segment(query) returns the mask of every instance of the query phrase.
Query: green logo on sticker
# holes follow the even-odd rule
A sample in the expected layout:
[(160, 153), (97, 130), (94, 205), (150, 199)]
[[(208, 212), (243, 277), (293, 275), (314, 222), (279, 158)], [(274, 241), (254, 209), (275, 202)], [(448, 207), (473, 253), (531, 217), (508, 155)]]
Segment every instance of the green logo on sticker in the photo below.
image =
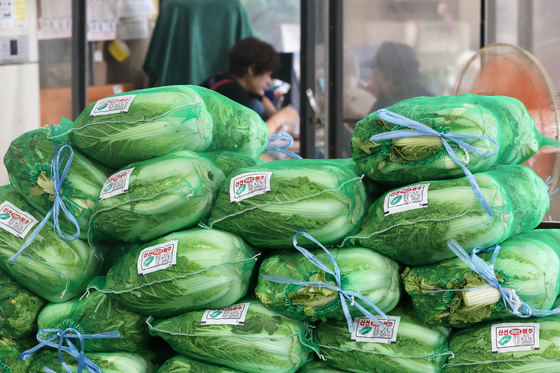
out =
[(365, 335), (370, 332), (373, 328), (370, 326), (366, 326), (359, 330), (359, 334), (361, 335)]
[(402, 195), (399, 195), (393, 199), (390, 203), (391, 205), (395, 205), (401, 201), (402, 197)]
[(109, 104), (107, 103), (105, 103), (101, 105), (96, 109), (96, 111), (100, 111), (106, 108), (106, 106), (107, 108)]
[(510, 343), (511, 337), (512, 339), (511, 335), (507, 335), (503, 337), (499, 340), (500, 341), (498, 343), (502, 346), (508, 343), (509, 341)]
[(0, 220), (4, 220), (10, 218), (10, 215), (6, 213), (2, 214), (0, 214)]
[(215, 318), (222, 314), (222, 311), (216, 311), (211, 314), (210, 315), (211, 318)]
[(145, 266), (143, 267), (147, 267), (153, 262), (154, 258), (155, 257), (151, 256), (149, 257), (145, 260), (143, 265)]
[(113, 186), (113, 183), (110, 183), (104, 190), (105, 193), (109, 192), (109, 190), (110, 192)]
[(239, 195), (246, 189), (246, 184), (243, 184), (237, 189), (236, 194)]

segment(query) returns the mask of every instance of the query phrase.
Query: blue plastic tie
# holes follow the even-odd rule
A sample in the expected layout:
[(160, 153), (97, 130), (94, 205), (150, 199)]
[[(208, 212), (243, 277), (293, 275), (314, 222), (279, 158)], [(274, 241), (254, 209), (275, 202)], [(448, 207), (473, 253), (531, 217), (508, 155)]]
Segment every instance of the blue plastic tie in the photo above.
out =
[[(66, 241), (72, 241), (76, 239), (80, 236), (80, 228), (76, 219), (68, 209), (65, 204), (61, 195), (61, 190), (66, 177), (72, 162), (74, 154), (70, 144), (65, 144), (59, 149), (58, 141), (54, 138), (54, 156), (51, 165), (51, 172), (53, 185), (55, 192), (55, 200), (52, 207), (38, 226), (33, 231), (18, 251), (12, 256), (8, 260), (14, 263), (22, 253), (24, 249), (29, 246), (44, 227), (52, 216), (53, 217), (55, 233)], [(60, 228), (59, 221), (60, 209), (64, 213), (70, 222), (74, 224), (76, 228), (76, 233), (71, 236), (65, 236)], [(68, 158), (64, 166), (62, 174), (59, 173), (62, 166), (62, 162), (68, 155)], [(59, 128), (55, 125), (55, 136)]]
[[(542, 310), (534, 309), (525, 302), (521, 300), (513, 289), (503, 288), (497, 278), (494, 269), (494, 265), (501, 247), (500, 245), (495, 245), (485, 249), (476, 246), (471, 253), (470, 257), (462, 247), (454, 240), (450, 240), (447, 245), (450, 249), (476, 273), (489, 283), (491, 287), (498, 289), (501, 293), (506, 309), (511, 313), (522, 318), (527, 318), (532, 316), (543, 317), (558, 313), (560, 313), (560, 306), (552, 310)], [(475, 254), (481, 252), (489, 252), (493, 251), (489, 265)], [(454, 291), (470, 291), (480, 289), (488, 288), (488, 286), (484, 287), (469, 289), (450, 289), (437, 292)]]
[(277, 139), (283, 139), (288, 141), (288, 143), (284, 145), (280, 146), (276, 146), (270, 145), (267, 146), (267, 150), (271, 150), (280, 152), (289, 156), (296, 159), (302, 159), (302, 157), (296, 153), (293, 152), (286, 149), (288, 147), (292, 145), (294, 140), (293, 139), (291, 135), (283, 133), (282, 133), (271, 135), (267, 138), (269, 142)]
[[(499, 152), (499, 146), (496, 141), (486, 136), (459, 134), (447, 134), (443, 132), (439, 132), (420, 122), (415, 121), (401, 115), (385, 109), (381, 109), (377, 111), (378, 116), (385, 121), (413, 129), (411, 130), (402, 130), (390, 131), (369, 137), (371, 142), (378, 142), (384, 140), (389, 140), (416, 137), (436, 136), (441, 138), (443, 144), (448, 154), (453, 161), (462, 168), (477, 198), (485, 210), (490, 216), (494, 216), (494, 214), (482, 193), (475, 178), (472, 173), (458, 158), (454, 150), (446, 140), (452, 141), (461, 147), (478, 155), (488, 158), (493, 156)], [(482, 139), (486, 139), (495, 145), (497, 149), (493, 153), (487, 154), (483, 154), (471, 145), (461, 140), (461, 138)]]
[[(81, 373), (84, 368), (91, 373), (102, 373), (101, 369), (84, 355), (84, 339), (116, 338), (123, 338), (119, 332), (112, 332), (93, 334), (83, 334), (72, 328), (68, 328), (64, 330), (58, 329), (42, 329), (37, 333), (36, 338), (39, 344), (31, 349), (24, 352), (18, 355), (20, 360), (25, 360), (43, 347), (46, 346), (57, 348), (59, 359), (64, 368), (67, 373), (72, 373), (62, 356), (63, 351), (75, 358), (78, 362), (78, 368), (77, 373)], [(70, 338), (79, 338), (81, 348), (79, 351), (70, 340)], [(56, 333), (44, 340), (39, 336), (51, 333)], [(43, 372), (50, 373), (54, 371), (45, 366)], [(65, 341), (68, 346), (62, 346)], [(58, 342), (54, 341), (58, 338)]]
[[(336, 286), (320, 281), (300, 281), (281, 277), (259, 274), (267, 281), (285, 284), (291, 284), (309, 287), (313, 286), (322, 287), (338, 291), (343, 311), (345, 315), (350, 333), (354, 331), (353, 321), (347, 306), (346, 301), (350, 301), (351, 305), (355, 305), (365, 316), (379, 325), (387, 328), (390, 322), (386, 314), (381, 311), (377, 306), (363, 295), (359, 293), (342, 289), (342, 285), (341, 274), (337, 262), (328, 249), (310, 235), (304, 232), (299, 232), (294, 235), (293, 240), (294, 247), (298, 250), (310, 261), (316, 266), (325, 272), (330, 274), (335, 278)], [(335, 272), (333, 272), (306, 249), (297, 245), (297, 238), (298, 234), (314, 242), (324, 250), (334, 267)], [(378, 314), (386, 319), (388, 324), (384, 325), (372, 314), (358, 303), (355, 298), (360, 299), (368, 305), (375, 309)]]

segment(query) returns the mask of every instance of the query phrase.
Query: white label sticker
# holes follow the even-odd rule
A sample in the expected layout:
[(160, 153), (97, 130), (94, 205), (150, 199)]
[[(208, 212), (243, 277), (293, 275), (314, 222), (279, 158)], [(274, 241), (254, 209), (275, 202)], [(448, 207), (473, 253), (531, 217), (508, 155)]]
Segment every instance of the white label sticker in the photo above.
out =
[(270, 181), (272, 172), (252, 172), (239, 175), (231, 179), (230, 188), (230, 200), (232, 203), (241, 201), (254, 196), (270, 192)]
[(400, 323), (400, 316), (388, 316), (389, 320), (389, 325), (386, 319), (378, 315), (377, 317), (381, 324), (390, 326), (384, 327), (378, 324), (374, 321), (366, 317), (360, 317), (354, 318), (354, 331), (351, 335), (351, 341), (362, 342), (392, 343), (396, 342), (399, 323)]
[(0, 227), (17, 237), (23, 240), (29, 232), (38, 222), (32, 215), (21, 210), (16, 207), (8, 201), (4, 201), (0, 206)]
[(206, 310), (203, 316), (201, 321), (201, 325), (244, 325), (246, 316), (250, 303), (245, 303), (235, 304), (231, 306), (225, 308), (219, 309), (212, 309)]
[(95, 116), (112, 114), (123, 113), (127, 113), (129, 109), (132, 102), (137, 95), (122, 95), (124, 96), (111, 97), (105, 98), (97, 101), (92, 110), (89, 116)]
[(429, 184), (421, 184), (402, 188), (388, 193), (385, 198), (384, 203), (384, 209), (385, 215), (388, 215), (400, 212), (427, 207), (428, 205), (428, 196), (427, 196)]
[(132, 172), (135, 168), (131, 168), (119, 172), (111, 176), (104, 184), (100, 194), (99, 199), (100, 200), (108, 198), (128, 192), (129, 184), (129, 180)]
[(491, 326), (492, 352), (496, 353), (520, 351), (533, 350), (539, 350), (539, 323), (505, 323), (503, 324), (496, 324)]
[(176, 266), (178, 240), (174, 240), (162, 244), (143, 249), (140, 253), (137, 264), (138, 270), (138, 275), (143, 275), (171, 267)]

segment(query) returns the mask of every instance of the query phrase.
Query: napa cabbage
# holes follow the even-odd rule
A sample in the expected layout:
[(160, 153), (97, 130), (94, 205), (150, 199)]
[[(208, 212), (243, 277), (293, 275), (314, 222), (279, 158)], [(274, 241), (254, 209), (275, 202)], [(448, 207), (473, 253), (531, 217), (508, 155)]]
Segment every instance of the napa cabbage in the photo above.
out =
[(192, 311), (172, 318), (156, 320), (148, 319), (149, 326), (152, 334), (160, 337), (167, 341), (175, 351), (187, 357), (206, 362), (218, 364), (250, 373), (268, 372), (285, 373), (293, 373), (306, 362), (312, 359), (311, 351), (317, 350), (316, 345), (307, 339), (307, 327), (302, 322), (286, 317), (266, 308), (256, 300), (249, 300), (250, 304), (243, 325), (201, 325), (202, 318), (206, 310)]
[(258, 252), (235, 235), (218, 230), (208, 230), (200, 228), (195, 228), (188, 230), (175, 232), (158, 239), (134, 248), (123, 256), (108, 272), (106, 276), (99, 276), (88, 286), (88, 290), (96, 290), (107, 294), (131, 310), (147, 316), (168, 317), (192, 310), (224, 307), (232, 304), (244, 296), (247, 291), (257, 259)]

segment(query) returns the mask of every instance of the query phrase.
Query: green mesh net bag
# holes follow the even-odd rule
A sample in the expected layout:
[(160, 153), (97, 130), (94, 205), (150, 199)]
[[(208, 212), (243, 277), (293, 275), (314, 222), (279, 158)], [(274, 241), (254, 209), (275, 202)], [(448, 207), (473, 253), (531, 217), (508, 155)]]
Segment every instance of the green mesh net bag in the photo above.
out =
[[(306, 257), (298, 252), (292, 251), (286, 251), (280, 254), (267, 257), (261, 264), (256, 292), (257, 297), (266, 307), (284, 315), (301, 320), (315, 321), (330, 318), (344, 320), (345, 316), (338, 291), (324, 287), (280, 283), (267, 280), (264, 276), (275, 276), (300, 281), (321, 281), (333, 285), (337, 285), (334, 276), (320, 269)], [(401, 293), (401, 282), (399, 276), (399, 266), (395, 261), (370, 249), (364, 248), (331, 249), (330, 251), (340, 270), (343, 290), (351, 290), (363, 295), (383, 312), (390, 312), (399, 301)], [(326, 252), (320, 249), (309, 250), (318, 260), (334, 272), (334, 265), (330, 262)], [(351, 316), (363, 315), (356, 306), (348, 304)], [(372, 307), (362, 304), (369, 312), (376, 313)]]
[[(56, 126), (34, 130), (25, 133), (13, 141), (4, 157), (4, 163), (8, 172), (10, 182), (23, 197), (34, 207), (45, 215), (52, 209), (56, 196), (53, 181), (53, 159), (57, 153), (67, 161), (70, 157), (69, 149), (59, 150), (65, 145), (64, 138), (57, 139), (57, 144), (48, 137), (61, 132), (67, 131)], [(96, 201), (103, 185), (112, 172), (110, 169), (87, 157), (77, 147), (72, 147), (73, 155), (69, 169), (60, 189), (61, 197), (66, 206), (79, 225), (81, 238), (87, 238), (88, 224)], [(60, 223), (63, 232), (72, 233), (76, 232), (76, 227), (65, 218), (61, 218)]]
[(449, 240), (454, 239), (469, 253), (475, 246), (488, 247), (519, 233), (533, 229), (541, 223), (549, 208), (548, 186), (527, 166), (496, 166), (490, 170), (474, 175), (483, 196), (489, 204), (493, 216), (489, 215), (481, 205), (467, 178), (463, 178), (414, 184), (387, 192), (371, 206), (358, 234), (350, 238), (351, 242), (374, 249), (408, 265), (421, 265), (433, 263), (456, 256), (446, 245)]
[[(450, 340), (449, 345), (455, 355), (450, 357), (445, 365), (446, 373), (505, 372), (535, 372), (552, 373), (560, 370), (560, 346), (558, 339), (560, 332), (560, 315), (556, 314), (548, 317), (519, 319), (511, 322), (487, 322), (478, 324), (462, 330), (456, 330)], [(554, 307), (560, 306), (560, 302), (556, 301)]]
[[(184, 356), (205, 362), (218, 364), (250, 373), (270, 372), (281, 373), (292, 373), (312, 358), (311, 352), (318, 352), (317, 346), (307, 338), (308, 332), (306, 325), (300, 321), (286, 317), (266, 308), (259, 301), (246, 299), (228, 308), (207, 310), (193, 311), (171, 318), (158, 320), (148, 319), (151, 333), (166, 340), (174, 350)], [(236, 324), (219, 324), (225, 320), (233, 320)], [(219, 321), (215, 320), (224, 317)]]
[(156, 373), (242, 373), (242, 371), (222, 366), (215, 365), (213, 364), (200, 362), (195, 360), (189, 359), (181, 355), (177, 355), (172, 358), (167, 360), (159, 369)]
[(64, 330), (68, 328), (73, 328), (84, 334), (94, 334), (112, 332), (120, 332), (123, 338), (114, 338), (84, 339), (86, 352), (101, 352), (124, 351), (135, 352), (146, 348), (150, 335), (145, 321), (146, 317), (131, 311), (107, 295), (100, 292), (94, 292), (87, 297), (81, 299), (74, 299), (68, 302), (57, 304), (50, 303), (40, 313), (37, 321), (39, 329), (55, 329)]
[(42, 298), (22, 286), (10, 277), (5, 271), (0, 269), (0, 338), (22, 339), (31, 336), (37, 329), (37, 318), (41, 310), (47, 302)]
[[(225, 182), (218, 196), (207, 225), (211, 227), (216, 227), (237, 234), (254, 247), (278, 249), (291, 248), (293, 234), (304, 230), (325, 245), (341, 243), (344, 237), (357, 232), (369, 205), (369, 199), (362, 176), (351, 159), (319, 160), (295, 160), (276, 161), (234, 171)], [(302, 245), (311, 245), (310, 240)]]
[(108, 178), (103, 187), (92, 216), (90, 238), (97, 237), (112, 241), (137, 242), (148, 242), (171, 232), (188, 228), (197, 224), (202, 217), (209, 213), (213, 202), (225, 179), (224, 173), (198, 154), (187, 150), (183, 150), (145, 161), (133, 163)]
[(250, 247), (237, 236), (223, 231), (194, 228), (189, 230), (176, 232), (132, 249), (114, 266), (108, 271), (107, 275), (98, 277), (88, 286), (88, 290), (94, 289), (107, 294), (130, 309), (146, 316), (168, 317), (192, 310), (208, 307), (225, 307), (235, 302), (244, 296), (247, 291), (259, 252)]
[[(90, 352), (85, 354), (85, 357), (91, 361), (103, 373), (156, 373), (157, 367), (152, 361), (155, 357), (150, 351), (136, 353), (128, 352)], [(31, 357), (32, 361), (29, 367), (28, 373), (58, 372), (62, 372), (66, 371), (60, 360), (57, 350), (41, 350)], [(72, 373), (78, 372), (78, 361), (65, 352), (61, 352), (63, 360)], [(45, 367), (51, 371), (44, 371)], [(84, 366), (82, 372), (86, 371)]]
[[(404, 302), (388, 313), (390, 328), (385, 328), (364, 317), (354, 319), (355, 333), (349, 334), (347, 325), (345, 321), (330, 319), (325, 322), (317, 322), (313, 340), (320, 346), (322, 354), (328, 364), (336, 368), (358, 373), (399, 373), (403, 372), (430, 373), (438, 373), (443, 372), (443, 365), (447, 357), (451, 352), (448, 347), (448, 340), (451, 333), (451, 328), (427, 326), (416, 314), (409, 302)], [(387, 321), (380, 319), (386, 326)]]
[(298, 373), (341, 373), (348, 372), (348, 370), (344, 370), (335, 368), (330, 365), (327, 362), (317, 359), (307, 363), (298, 370)]
[[(486, 320), (507, 319), (520, 319), (520, 315), (512, 314), (513, 309), (498, 289), (493, 286), (467, 263), (462, 258), (456, 257), (433, 265), (407, 268), (402, 275), (406, 291), (411, 297), (418, 315), (429, 325), (446, 325), (456, 327), (467, 327), (474, 323)], [(501, 243), (493, 268), (498, 283), (507, 289), (513, 289), (512, 298), (516, 296), (530, 307), (540, 310), (551, 310), (556, 299), (560, 292), (560, 230), (535, 230), (519, 234)], [(489, 263), (494, 254), (494, 250), (477, 254), (485, 263)], [(524, 306), (519, 305), (520, 314), (523, 315)], [(532, 314), (538, 315), (538, 311), (532, 310)]]
[(179, 150), (189, 150), (198, 152), (216, 150), (232, 150), (253, 158), (258, 158), (266, 149), (268, 142), (268, 131), (266, 125), (256, 112), (212, 91), (196, 86), (167, 86), (127, 92), (108, 97), (90, 105), (77, 118), (69, 135), (71, 141), (91, 157), (108, 166), (118, 169), (126, 166), (131, 163), (158, 157)]
[(0, 187), (0, 266), (13, 278), (23, 286), (51, 302), (57, 303), (64, 302), (83, 294), (88, 283), (96, 276), (102, 265), (102, 255), (79, 238), (73, 241), (66, 241), (56, 234), (51, 223), (47, 221), (44, 227), (14, 261), (10, 261), (32, 234), (36, 226), (44, 219), (44, 215), (35, 209), (10, 185)]
[(31, 348), (36, 344), (35, 339), (14, 340), (9, 338), (0, 338), (0, 373), (29, 373), (29, 367), (33, 360), (33, 358), (29, 358), (23, 361), (19, 359), (18, 355)]
[[(448, 136), (446, 141), (461, 163), (472, 172), (482, 172), (497, 164), (520, 164), (530, 159), (543, 146), (559, 147), (558, 141), (541, 135), (536, 129), (533, 120), (522, 103), (514, 98), (502, 96), (481, 96), (469, 94), (457, 96), (418, 97), (405, 100), (371, 114), (357, 124), (350, 143), (353, 158), (364, 173), (374, 180), (397, 186), (429, 180), (447, 179), (461, 176), (465, 173), (445, 148), (440, 135)], [(410, 120), (422, 123), (425, 127), (410, 127)], [(419, 132), (421, 137), (413, 137), (414, 132)], [(377, 136), (372, 142), (371, 136)], [(398, 115), (389, 114), (387, 110)]]

